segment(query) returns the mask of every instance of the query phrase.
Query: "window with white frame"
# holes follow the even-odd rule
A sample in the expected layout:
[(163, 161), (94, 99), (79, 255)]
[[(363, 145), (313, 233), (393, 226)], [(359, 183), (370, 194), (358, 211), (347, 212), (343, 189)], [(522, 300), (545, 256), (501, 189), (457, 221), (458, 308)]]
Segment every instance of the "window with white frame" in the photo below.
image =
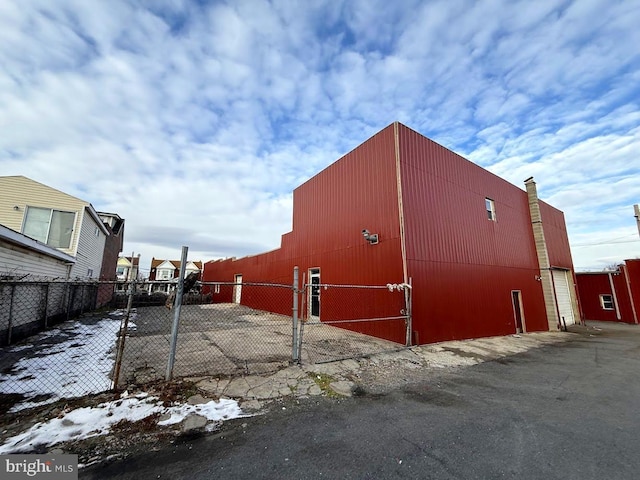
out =
[(485, 205), (488, 217), (488, 219), (492, 221), (496, 221), (495, 204), (494, 200), (487, 197), (486, 199), (485, 197)]
[(173, 278), (173, 270), (169, 269), (158, 269), (156, 278), (160, 280), (169, 280)]
[(600, 297), (600, 301), (601, 307), (605, 310), (614, 310), (614, 304), (612, 295), (606, 294), (602, 294), (598, 297)]
[(55, 248), (70, 248), (75, 218), (75, 212), (71, 212), (38, 207), (27, 207), (22, 232), (25, 235), (47, 244)]

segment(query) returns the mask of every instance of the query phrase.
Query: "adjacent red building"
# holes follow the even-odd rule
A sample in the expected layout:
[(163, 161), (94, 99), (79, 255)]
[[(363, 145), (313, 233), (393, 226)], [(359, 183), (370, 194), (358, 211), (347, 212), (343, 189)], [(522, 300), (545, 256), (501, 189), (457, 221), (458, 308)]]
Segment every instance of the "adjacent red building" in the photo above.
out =
[(585, 320), (613, 321), (634, 324), (638, 324), (640, 309), (640, 260), (625, 260), (624, 264), (619, 265), (617, 271), (599, 272), (581, 272), (576, 274), (578, 295)]
[[(439, 341), (555, 329), (564, 316), (565, 323), (574, 323), (578, 317), (572, 262), (563, 213), (538, 199), (534, 182), (529, 178), (526, 192), (396, 121), (293, 191), (293, 230), (283, 235), (280, 249), (246, 258), (212, 261), (204, 264), (204, 282), (273, 282), (291, 284), (293, 267), (297, 265), (308, 283), (372, 285), (412, 283), (412, 338), (414, 343), (431, 343)], [(377, 316), (397, 314), (399, 306), (375, 301), (355, 312), (349, 311), (349, 302), (324, 302), (320, 296), (319, 304), (307, 306), (318, 310), (320, 320), (364, 318), (369, 314)], [(248, 298), (223, 287), (213, 301), (236, 301), (267, 310), (290, 314), (290, 304), (277, 305), (266, 299)], [(404, 332), (389, 323), (357, 327), (360, 331), (404, 343)]]

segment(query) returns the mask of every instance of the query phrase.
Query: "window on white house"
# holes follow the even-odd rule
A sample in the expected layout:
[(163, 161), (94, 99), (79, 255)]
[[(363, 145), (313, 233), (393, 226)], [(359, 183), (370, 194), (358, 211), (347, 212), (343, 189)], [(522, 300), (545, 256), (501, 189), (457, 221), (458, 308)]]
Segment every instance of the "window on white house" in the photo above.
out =
[(94, 231), (94, 235), (97, 237), (99, 237), (100, 233), (100, 231), (99, 227), (96, 226)]
[(74, 212), (70, 212), (37, 207), (27, 207), (22, 233), (30, 237), (47, 244), (55, 248), (69, 248), (71, 244), (75, 214)]
[(157, 278), (161, 280), (168, 280), (173, 278), (173, 273), (171, 270), (167, 269), (160, 269), (159, 271), (158, 269), (158, 274)]
[(614, 304), (612, 295), (602, 294), (601, 293), (600, 298), (601, 307), (606, 310), (614, 310)]
[(495, 201), (489, 198), (485, 198), (485, 204), (488, 217), (489, 220), (496, 221), (495, 206)]
[(91, 278), (92, 276), (93, 278), (93, 269), (88, 269), (87, 277)]

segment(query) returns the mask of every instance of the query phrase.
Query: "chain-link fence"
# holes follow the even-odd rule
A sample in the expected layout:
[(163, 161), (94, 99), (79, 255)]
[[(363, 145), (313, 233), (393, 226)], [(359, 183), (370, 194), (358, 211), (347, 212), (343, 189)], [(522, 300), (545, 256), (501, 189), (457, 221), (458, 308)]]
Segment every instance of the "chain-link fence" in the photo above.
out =
[[(0, 282), (0, 332), (6, 346), (0, 348), (0, 411), (24, 408), (57, 400), (176, 377), (233, 376), (274, 372), (294, 362), (310, 363), (357, 357), (401, 348), (406, 344), (410, 327), (410, 287), (406, 285), (369, 286), (309, 284), (299, 289), (290, 284), (208, 282), (197, 284), (177, 300), (175, 291), (181, 287), (177, 282), (14, 282)], [(46, 330), (15, 344), (15, 340), (42, 329)]]
[(386, 351), (398, 350), (406, 345), (409, 339), (410, 325), (410, 286), (403, 284), (391, 284), (384, 286), (342, 285), (320, 284), (314, 283), (304, 285), (301, 310), (300, 347), (300, 360), (306, 363), (322, 363), (341, 359), (361, 357)]
[[(263, 309), (252, 308), (252, 305), (273, 306), (272, 310), (291, 309), (292, 287), (278, 284), (257, 284), (249, 283), (237, 284), (221, 282), (201, 285), (199, 293), (187, 294), (182, 298), (187, 302), (180, 307), (175, 358), (172, 374), (178, 377), (211, 375), (230, 376), (274, 371), (288, 365), (291, 359), (292, 345), (292, 317)], [(165, 378), (171, 349), (172, 331), (175, 320), (175, 310), (166, 308), (163, 301), (162, 306), (144, 306), (140, 303), (132, 311), (129, 333), (125, 342), (119, 385), (138, 384)], [(240, 289), (236, 302), (224, 301)]]
[(30, 279), (22, 281), (0, 281), (0, 345), (9, 345), (58, 323), (75, 317), (109, 304), (113, 298), (114, 282), (47, 281)]

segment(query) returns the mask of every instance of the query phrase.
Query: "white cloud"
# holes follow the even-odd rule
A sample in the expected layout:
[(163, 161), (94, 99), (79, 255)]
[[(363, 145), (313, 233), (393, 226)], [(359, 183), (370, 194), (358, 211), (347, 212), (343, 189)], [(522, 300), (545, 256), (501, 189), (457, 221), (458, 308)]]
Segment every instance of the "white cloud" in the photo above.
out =
[[(534, 174), (541, 196), (565, 211), (571, 239), (634, 226), (627, 212), (640, 194), (631, 179), (638, 176), (640, 62), (635, 45), (640, 44), (640, 10), (630, 1), (515, 2), (503, 0), (470, 3), (462, 1), (340, 2), (318, 0), (306, 2), (244, 0), (203, 5), (190, 1), (90, 3), (74, 0), (53, 3), (14, 0), (0, 6), (0, 173), (26, 175), (92, 202), (99, 210), (114, 211), (127, 219), (125, 250), (143, 253), (143, 269), (153, 256), (178, 258), (181, 244), (192, 244), (191, 258), (248, 254), (274, 248), (291, 226), (291, 192), (297, 185), (396, 119), (517, 184)], [(574, 253), (576, 265), (594, 265), (605, 255)], [(633, 253), (624, 246), (610, 244), (611, 250)], [(589, 221), (594, 215), (607, 221)]]

